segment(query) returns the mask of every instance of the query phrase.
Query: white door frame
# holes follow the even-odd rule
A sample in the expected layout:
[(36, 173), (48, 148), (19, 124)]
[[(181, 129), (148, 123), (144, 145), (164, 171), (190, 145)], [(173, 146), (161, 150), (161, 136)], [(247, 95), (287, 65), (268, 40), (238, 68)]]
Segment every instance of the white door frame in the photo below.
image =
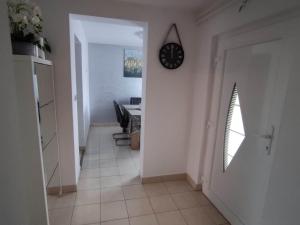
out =
[[(148, 38), (149, 34), (148, 27), (148, 21), (130, 20), (126, 18), (105, 17), (85, 15), (79, 14), (69, 14), (69, 21), (74, 20), (86, 20), (110, 23), (122, 24), (127, 25), (131, 25), (135, 24), (143, 28), (143, 57), (142, 80), (142, 97), (141, 112), (141, 116), (140, 151), (140, 177), (143, 177), (144, 171), (144, 155), (145, 129), (146, 124), (145, 115), (146, 109), (147, 77), (147, 73), (148, 51)], [(76, 76), (72, 75), (71, 78), (72, 81), (76, 80)], [(73, 126), (79, 122), (77, 121), (73, 122)], [(70, 37), (72, 41), (74, 35), (73, 34)], [(71, 53), (71, 63), (72, 61), (72, 52), (70, 49)], [(72, 63), (71, 65), (71, 74), (72, 72)], [(71, 45), (71, 50), (73, 47)], [(77, 109), (76, 111), (75, 113), (77, 113)]]
[[(206, 142), (204, 146), (205, 152), (203, 183), (203, 191), (230, 222), (234, 225), (244, 225), (233, 212), (228, 209), (223, 202), (218, 199), (210, 189), (211, 183), (213, 163), (214, 163), (215, 154), (216, 134), (218, 127), (217, 127), (220, 109), (221, 91), (222, 91), (223, 75), (224, 62), (222, 56), (223, 55), (217, 55), (229, 47), (225, 44), (229, 39), (232, 40), (240, 35), (252, 32), (259, 31), (261, 34), (259, 38), (252, 39), (252, 35), (241, 41), (237, 40), (235, 47), (242, 46), (268, 41), (284, 39), (288, 38), (293, 35), (292, 25), (289, 27), (293, 20), (300, 18), (300, 8), (295, 9), (286, 11), (252, 23), (225, 33), (217, 35), (213, 38), (214, 46), (215, 51), (212, 58), (211, 69), (212, 79), (210, 83), (211, 94), (208, 103), (207, 123), (208, 127), (208, 131), (205, 138)], [(285, 82), (287, 88), (289, 78), (289, 73), (282, 82)], [(278, 26), (278, 28), (274, 33), (274, 26)], [(272, 150), (276, 152), (276, 144)], [(282, 93), (286, 93), (286, 90), (282, 90)], [(285, 94), (282, 95), (284, 98)], [(279, 29), (284, 28), (286, 29)]]

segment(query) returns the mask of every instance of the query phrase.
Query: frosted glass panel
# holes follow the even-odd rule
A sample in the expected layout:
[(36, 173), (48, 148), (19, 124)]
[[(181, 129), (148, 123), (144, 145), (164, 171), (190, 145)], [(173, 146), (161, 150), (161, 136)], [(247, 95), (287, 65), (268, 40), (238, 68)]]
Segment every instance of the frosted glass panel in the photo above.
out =
[(244, 129), (242, 117), (241, 111), (239, 106), (234, 106), (233, 110), (232, 119), (230, 125), (230, 130), (232, 130), (244, 135)]
[(225, 140), (224, 151), (224, 171), (226, 170), (232, 161), (234, 157), (238, 151), (241, 145), (245, 138), (245, 132), (243, 122), (242, 114), (240, 105), (240, 101), (237, 88), (235, 83), (233, 90), (230, 103), (226, 122)]
[(239, 134), (232, 131), (229, 131), (229, 135), (228, 148), (227, 154), (231, 155), (233, 157), (235, 155), (244, 139), (244, 136)]

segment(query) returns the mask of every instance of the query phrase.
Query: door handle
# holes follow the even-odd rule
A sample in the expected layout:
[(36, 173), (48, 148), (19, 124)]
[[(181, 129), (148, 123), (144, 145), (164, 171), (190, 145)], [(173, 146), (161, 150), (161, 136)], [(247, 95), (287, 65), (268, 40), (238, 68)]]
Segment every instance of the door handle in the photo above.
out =
[(257, 137), (262, 138), (268, 140), (268, 143), (266, 147), (265, 148), (266, 153), (267, 151), (267, 155), (270, 155), (271, 153), (273, 141), (274, 137), (275, 129), (274, 125), (273, 127), (272, 125), (271, 132), (270, 134), (260, 135), (254, 135)]
[(268, 155), (272, 154), (271, 153), (273, 141), (274, 138), (275, 128), (273, 125), (271, 129), (271, 134), (263, 135), (262, 137), (268, 140), (269, 140), (268, 145), (267, 144), (265, 151), (266, 149), (267, 155)]

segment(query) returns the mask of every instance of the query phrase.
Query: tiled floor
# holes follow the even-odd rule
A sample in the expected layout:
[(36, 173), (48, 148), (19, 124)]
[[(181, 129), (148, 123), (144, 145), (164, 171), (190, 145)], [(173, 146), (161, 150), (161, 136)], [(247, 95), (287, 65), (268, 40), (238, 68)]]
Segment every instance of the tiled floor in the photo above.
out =
[(87, 151), (84, 158), (83, 165), (78, 186), (78, 193), (67, 194), (60, 198), (53, 196), (49, 196), (48, 200), (50, 220), (50, 225), (150, 225), (220, 225), (226, 224), (226, 221), (208, 201), (201, 192), (192, 191), (191, 187), (184, 181), (177, 181), (149, 184), (141, 185), (139, 178), (139, 152), (131, 150), (129, 147), (116, 147), (112, 138), (112, 133), (120, 131), (118, 128), (108, 127), (102, 128), (92, 128), (89, 135)]

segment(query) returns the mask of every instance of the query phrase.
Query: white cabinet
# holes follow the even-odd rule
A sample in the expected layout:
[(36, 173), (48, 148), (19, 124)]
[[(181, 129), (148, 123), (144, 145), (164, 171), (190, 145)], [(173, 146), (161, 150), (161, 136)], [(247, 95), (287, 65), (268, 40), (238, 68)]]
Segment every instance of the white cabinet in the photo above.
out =
[(40, 107), (40, 127), (41, 131), (42, 145), (43, 151), (46, 151), (49, 144), (49, 142), (53, 141), (53, 139), (56, 135), (56, 126), (55, 107), (54, 102), (51, 102), (47, 104)]
[(39, 98), (39, 102), (41, 107), (45, 105), (54, 100), (54, 94), (53, 75), (53, 66), (51, 65), (44, 64), (38, 63), (36, 63), (34, 64), (35, 68), (35, 73), (37, 76), (38, 89)]
[(18, 98), (21, 103), (20, 112), (20, 119), (22, 124), (23, 132), (24, 151), (28, 151), (28, 157), (30, 160), (26, 159), (36, 171), (42, 170), (38, 177), (42, 183), (43, 189), (45, 190), (53, 184), (58, 184), (53, 180), (58, 180), (59, 150), (58, 146), (57, 133), (56, 110), (54, 94), (53, 67), (52, 62), (29, 56), (14, 56), (14, 61), (15, 77), (17, 85)]
[(58, 158), (57, 143), (56, 145), (57, 141), (56, 135), (53, 140), (52, 139), (43, 151), (43, 160), (44, 168), (45, 180), (47, 184), (47, 186), (52, 186), (50, 185), (51, 179), (55, 179), (54, 174), (57, 169), (58, 165)]

